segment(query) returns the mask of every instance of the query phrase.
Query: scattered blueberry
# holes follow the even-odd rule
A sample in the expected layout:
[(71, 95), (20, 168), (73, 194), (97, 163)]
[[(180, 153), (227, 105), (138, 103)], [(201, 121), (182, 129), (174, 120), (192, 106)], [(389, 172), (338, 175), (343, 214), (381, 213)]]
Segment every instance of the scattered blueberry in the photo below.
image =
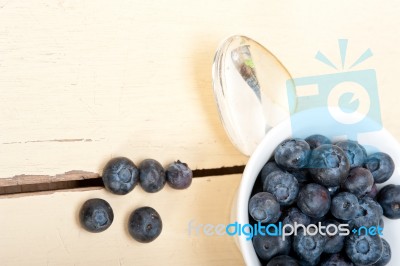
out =
[(312, 235), (308, 234), (305, 235), (304, 229), (300, 228), (297, 235), (294, 236), (293, 243), (293, 248), (294, 250), (301, 260), (303, 260), (312, 264), (319, 260), (319, 258), (323, 251), (327, 240), (327, 238), (318, 233)]
[(264, 182), (268, 175), (276, 171), (282, 171), (275, 162), (271, 161), (271, 162), (266, 163), (262, 169), (260, 173), (260, 176), (262, 184), (264, 184)]
[(304, 167), (307, 165), (310, 152), (310, 148), (309, 144), (305, 141), (300, 139), (288, 139), (279, 144), (275, 151), (275, 161), (278, 165), (287, 169), (299, 169)]
[(366, 159), (364, 151), (361, 146), (355, 141), (347, 140), (345, 141), (341, 141), (335, 144), (336, 145), (340, 147), (345, 153), (347, 158), (348, 158), (350, 164), (350, 168), (359, 167), (363, 166), (364, 163)]
[(307, 215), (311, 217), (318, 218), (322, 217), (327, 214), (330, 208), (331, 203), (331, 199), (328, 190), (324, 187), (318, 184), (310, 183), (302, 188), (299, 193), (297, 204), (300, 210)]
[(270, 174), (269, 174), (267, 178), (265, 179), (263, 187), (263, 191), (268, 192), (274, 195), (278, 202), (283, 206), (287, 206), (292, 204), (296, 199), (298, 195), (299, 189), (298, 181), (294, 176), (289, 173), (280, 171), (276, 171)]
[(249, 212), (253, 219), (260, 222), (265, 223), (273, 223), (277, 222), (281, 215), (280, 206), (275, 197), (271, 193), (265, 192), (259, 192), (252, 197), (249, 202)]
[(391, 219), (400, 219), (400, 185), (395, 185), (391, 184), (384, 187), (379, 191), (377, 198), (377, 200), (381, 206), (383, 210), (383, 214), (387, 217)]
[(166, 177), (164, 169), (161, 164), (157, 161), (153, 159), (145, 159), (147, 160), (143, 160), (139, 166), (139, 178), (141, 187), (147, 192), (152, 193), (160, 191), (164, 186), (166, 182)]
[(342, 189), (351, 193), (352, 193), (358, 197), (364, 196), (366, 194), (371, 191), (374, 181), (373, 177), (370, 171), (367, 169), (359, 167), (357, 167), (350, 170), (349, 174), (342, 184)]
[(331, 208), (331, 212), (334, 217), (341, 220), (350, 220), (355, 218), (359, 209), (359, 204), (358, 199), (354, 194), (347, 192), (340, 192), (340, 193), (333, 197), (332, 199)]
[(388, 265), (391, 259), (391, 249), (389, 244), (385, 239), (381, 238), (383, 249), (382, 254), (380, 258), (374, 265), (375, 266), (383, 266)]
[(80, 222), (83, 228), (90, 232), (96, 233), (101, 232), (105, 230), (110, 227), (113, 221), (114, 216), (113, 211), (109, 203), (102, 199), (94, 198), (95, 199), (90, 199), (85, 202), (82, 206), (80, 210), (79, 216)]
[(306, 138), (305, 140), (309, 145), (311, 149), (314, 149), (324, 144), (330, 144), (332, 143), (329, 138), (328, 138), (325, 136), (317, 134), (313, 135), (312, 135)]
[(381, 238), (377, 235), (372, 235), (364, 234), (366, 235), (350, 234), (347, 238), (345, 245), (345, 250), (347, 255), (355, 264), (368, 265), (376, 263), (380, 258), (382, 254), (383, 248)]
[(321, 264), (321, 266), (354, 266), (354, 265), (347, 257), (340, 253), (335, 253), (337, 254), (333, 254), (325, 259)]
[(258, 234), (253, 237), (253, 244), (256, 254), (263, 260), (268, 261), (272, 258), (279, 255), (288, 255), (290, 251), (291, 245), (291, 239), (287, 237), (284, 241), (281, 236), (272, 236), (266, 233), (265, 236)]
[(331, 229), (334, 227), (329, 227), (330, 225), (334, 225), (337, 229), (340, 224), (338, 221), (334, 220), (326, 220), (321, 224), (326, 227), (327, 241), (324, 247), (324, 252), (327, 253), (332, 254), (340, 252), (344, 246), (345, 236), (343, 235), (338, 234), (334, 229)]
[(162, 228), (162, 221), (160, 215), (153, 208), (149, 207), (141, 207), (132, 212), (129, 218), (128, 225), (128, 230), (130, 234), (133, 238), (139, 242), (143, 243), (147, 243), (151, 242), (157, 238), (161, 234)]
[(392, 175), (394, 171), (395, 167), (393, 159), (387, 154), (385, 153), (379, 152), (371, 155), (367, 157), (367, 159), (365, 163), (365, 167), (370, 170), (376, 183), (383, 183), (387, 181)]
[(106, 189), (115, 194), (122, 195), (126, 194), (133, 190), (136, 185), (137, 185), (139, 177), (139, 171), (135, 164), (130, 160), (124, 157), (118, 157), (110, 160), (106, 165), (103, 171), (102, 179)]
[(332, 187), (339, 186), (348, 174), (350, 167), (349, 162), (345, 154), (342, 149), (335, 145), (324, 144), (320, 146), (312, 151), (309, 163), (310, 172), (314, 181), (320, 184), (328, 187)]
[(189, 187), (191, 185), (193, 174), (191, 170), (186, 163), (183, 163), (178, 160), (178, 161), (171, 164), (167, 167), (166, 171), (166, 175), (167, 181), (170, 186), (175, 189), (185, 189)]
[(297, 260), (287, 255), (282, 255), (275, 257), (269, 261), (267, 265), (265, 266), (299, 266)]

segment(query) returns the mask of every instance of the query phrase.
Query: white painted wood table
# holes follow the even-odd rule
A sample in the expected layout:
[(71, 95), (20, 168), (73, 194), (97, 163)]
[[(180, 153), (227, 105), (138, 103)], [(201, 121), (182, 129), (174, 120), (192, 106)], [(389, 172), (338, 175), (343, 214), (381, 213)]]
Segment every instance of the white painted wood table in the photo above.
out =
[[(2, 195), (0, 201), (0, 265), (244, 265), (240, 253), (231, 237), (188, 235), (187, 226), (190, 219), (200, 223), (229, 223), (233, 198), (240, 181), (240, 174), (196, 178), (188, 191), (174, 191), (168, 187), (157, 194), (146, 194), (138, 187), (126, 196), (114, 196), (99, 187), (93, 187), (22, 194), (31, 188), (49, 190), (65, 181), (72, 187), (85, 179), (96, 179), (107, 161), (114, 156), (127, 156), (137, 163), (146, 158), (155, 158), (165, 165), (177, 159), (185, 161), (194, 169), (210, 169), (245, 165), (247, 159), (231, 145), (221, 126), (212, 92), (211, 69), (214, 52), (221, 40), (233, 34), (244, 34), (256, 39), (276, 54), (294, 77), (317, 75), (335, 72), (312, 58), (319, 49), (340, 66), (337, 42), (340, 37), (349, 39), (348, 59), (353, 61), (369, 47), (375, 55), (359, 67), (376, 69), (384, 124), (400, 141), (398, 73), (400, 68), (399, 35), (395, 33), (399, 21), (400, 5), (395, 1), (334, 1), (303, 2), (289, 1), (178, 1), (94, 1), (56, 0), (18, 1), (0, 0), (0, 191)], [(144, 205), (154, 206), (160, 213), (164, 222), (164, 229), (159, 239), (149, 244), (139, 244), (129, 238), (125, 225), (129, 213), (135, 208)], [(110, 229), (100, 234), (90, 234), (81, 229), (77, 221), (77, 212), (82, 202), (91, 197), (100, 197), (109, 201), (114, 208), (115, 220)]]

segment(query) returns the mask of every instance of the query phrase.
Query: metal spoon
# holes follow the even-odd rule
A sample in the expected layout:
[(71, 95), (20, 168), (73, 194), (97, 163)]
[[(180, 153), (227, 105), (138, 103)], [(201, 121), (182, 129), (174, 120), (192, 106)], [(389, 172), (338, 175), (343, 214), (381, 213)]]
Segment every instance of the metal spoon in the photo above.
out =
[(288, 108), (294, 109), (295, 104), (289, 104), (289, 101), (295, 101), (295, 93), (291, 90), (289, 94), (286, 87), (286, 83), (291, 81), (291, 77), (286, 69), (273, 54), (260, 44), (250, 38), (243, 36), (236, 35), (230, 37), (224, 41), (217, 51), (214, 60), (212, 73), (214, 93), (218, 107), (221, 120), (226, 131), (231, 141), (239, 151), (248, 156), (250, 156), (265, 135), (270, 129), (289, 116), (291, 112)]

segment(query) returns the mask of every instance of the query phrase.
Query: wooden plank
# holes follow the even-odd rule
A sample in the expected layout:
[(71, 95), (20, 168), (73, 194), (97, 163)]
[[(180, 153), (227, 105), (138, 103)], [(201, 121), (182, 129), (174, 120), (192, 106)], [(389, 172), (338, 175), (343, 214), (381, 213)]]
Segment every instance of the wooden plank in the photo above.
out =
[(359, 67), (376, 69), (385, 125), (400, 139), (400, 130), (398, 126), (399, 108), (395, 108), (400, 94), (396, 70), (400, 68), (399, 34), (390, 34), (392, 26), (399, 24), (400, 5), (394, 0), (381, 3), (371, 1), (363, 3), (340, 1), (311, 5), (296, 1), (271, 2), (259, 0), (250, 2), (221, 0), (217, 2), (211, 0), (186, 2), (182, 0), (162, 1), (97, 1), (87, 2), (70, 0), (56, 1), (43, 0), (33, 1), (14, 1), (0, 0), (0, 123), (0, 177), (7, 178), (17, 175), (27, 175), (34, 179), (42, 176), (51, 179), (57, 176), (68, 179), (81, 178), (75, 175), (63, 174), (73, 170), (85, 171), (95, 175), (100, 172), (106, 161), (114, 156), (124, 155), (137, 162), (146, 157), (153, 157), (165, 164), (180, 158), (196, 169), (245, 164), (247, 159), (234, 149), (227, 138), (220, 123), (211, 88), (211, 66), (215, 50), (221, 40), (232, 34), (246, 34), (259, 41), (277, 55), (295, 77), (338, 72), (313, 59), (316, 51), (321, 50), (336, 64), (340, 64), (337, 42), (337, 38), (349, 38), (348, 64), (369, 47), (375, 55)]
[[(189, 189), (182, 191), (173, 190), (166, 186), (160, 193), (150, 194), (146, 193), (139, 187), (135, 188), (133, 192), (124, 196), (112, 195), (103, 189), (62, 192), (58, 192), (51, 194), (5, 197), (0, 198), (0, 212), (3, 216), (0, 220), (0, 249), (1, 265), (13, 266), (28, 265), (108, 265), (231, 265), (243, 265), (243, 261), (232, 237), (226, 236), (206, 236), (202, 234), (188, 233), (188, 224), (192, 219), (195, 225), (202, 223), (225, 224), (230, 223), (230, 214), (232, 206), (232, 202), (240, 181), (240, 175), (228, 175), (215, 177), (194, 179), (192, 185)], [(151, 206), (159, 212), (163, 221), (163, 231), (159, 238), (148, 244), (141, 244), (134, 241), (128, 234), (126, 226), (128, 217), (131, 211), (140, 206)], [(85, 200), (96, 197), (102, 198), (108, 201), (113, 208), (115, 217), (112, 226), (104, 232), (96, 234), (86, 232), (79, 226), (77, 215), (81, 205)]]

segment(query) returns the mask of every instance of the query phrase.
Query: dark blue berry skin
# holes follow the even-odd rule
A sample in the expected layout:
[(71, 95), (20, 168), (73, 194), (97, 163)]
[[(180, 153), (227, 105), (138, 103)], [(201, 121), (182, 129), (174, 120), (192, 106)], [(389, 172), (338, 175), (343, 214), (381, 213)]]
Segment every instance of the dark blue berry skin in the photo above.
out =
[(169, 165), (166, 170), (166, 175), (167, 181), (170, 186), (175, 189), (185, 189), (189, 187), (191, 185), (193, 176), (192, 170), (190, 169), (186, 163), (182, 163), (179, 160)]
[(329, 187), (327, 188), (329, 192), (331, 197), (335, 196), (336, 195), (340, 192), (340, 186), (335, 186), (337, 187)]
[(291, 238), (287, 238), (286, 237), (284, 241), (281, 236), (273, 236), (266, 234), (263, 236), (257, 233), (252, 240), (253, 244), (256, 254), (263, 260), (268, 261), (272, 258), (279, 255), (288, 255), (290, 251), (291, 247)]
[(370, 192), (368, 192), (365, 196), (369, 197), (373, 199), (376, 199), (377, 196), (379, 191), (378, 190), (376, 183), (374, 183), (372, 187)]
[(282, 171), (275, 162), (271, 161), (271, 162), (266, 163), (260, 172), (260, 176), (262, 184), (264, 184), (264, 182), (268, 175), (276, 171)]
[(301, 139), (289, 139), (284, 141), (276, 148), (274, 157), (277, 164), (287, 170), (291, 170), (303, 168), (308, 164), (308, 161), (310, 152), (310, 148), (309, 144), (305, 141)]
[(160, 216), (153, 208), (149, 207), (141, 207), (132, 212), (129, 218), (128, 225), (128, 230), (130, 235), (137, 241), (143, 243), (148, 243), (153, 241), (161, 234), (162, 228), (162, 221)]
[(306, 138), (305, 140), (309, 145), (311, 149), (314, 149), (324, 144), (332, 144), (330, 140), (330, 139), (325, 136), (317, 134), (313, 135), (312, 135)]
[[(324, 252), (327, 253), (332, 254), (340, 252), (344, 246), (345, 236), (341, 235), (338, 233), (333, 235), (329, 235), (327, 231), (327, 241), (324, 247)], [(323, 226), (327, 226), (331, 224), (335, 225), (337, 228), (340, 224), (338, 221), (334, 220), (325, 220), (322, 224)], [(331, 228), (329, 228), (329, 232), (333, 233), (335, 231)]]
[(354, 266), (354, 264), (346, 257), (340, 253), (335, 253), (337, 254), (333, 254), (325, 259), (321, 264), (321, 266)]
[(358, 197), (361, 197), (370, 192), (374, 183), (374, 180), (372, 175), (370, 171), (367, 169), (359, 167), (357, 167), (350, 170), (349, 174), (342, 184), (341, 186), (343, 190), (347, 191), (353, 194)]
[(287, 171), (291, 174), (297, 179), (299, 183), (303, 183), (312, 181), (311, 175), (310, 174), (307, 168), (300, 168), (302, 169), (291, 170)]
[(356, 218), (352, 219), (350, 223), (351, 227), (359, 228), (363, 226), (367, 227), (378, 226), (380, 221), (381, 216), (383, 215), (383, 211), (381, 206), (377, 202), (372, 199), (368, 197), (365, 197), (359, 200), (359, 207), (360, 205)]
[(309, 263), (309, 264), (313, 264), (319, 261), (319, 258), (323, 251), (327, 240), (327, 238), (318, 233), (314, 235), (307, 235), (309, 234), (304, 235), (304, 228), (299, 228), (297, 235), (294, 236), (293, 243), (293, 249), (300, 259)]
[(349, 162), (345, 154), (342, 149), (335, 145), (324, 144), (313, 150), (310, 157), (309, 166), (311, 175), (314, 181), (318, 183), (327, 187), (332, 187), (339, 186), (341, 183), (347, 176), (349, 172), (350, 166)]
[(376, 266), (383, 266), (388, 265), (391, 259), (391, 249), (389, 244), (385, 239), (381, 238), (382, 243), (383, 247), (383, 251), (381, 256), (379, 260), (373, 265)]
[(365, 163), (365, 167), (370, 170), (376, 183), (383, 183), (387, 181), (392, 175), (394, 171), (395, 167), (393, 159), (387, 154), (386, 153), (378, 152), (379, 153), (375, 153), (368, 156)]
[(164, 169), (161, 164), (157, 161), (153, 159), (146, 159), (141, 162), (139, 166), (139, 176), (140, 184), (144, 191), (151, 193), (159, 192), (164, 186), (166, 182), (166, 175)]
[(345, 251), (347, 255), (355, 264), (368, 265), (376, 263), (380, 258), (382, 254), (383, 248), (381, 238), (377, 235), (371, 236), (373, 235), (364, 235), (352, 234), (347, 237), (345, 244)]
[(307, 215), (314, 218), (320, 218), (327, 214), (330, 208), (331, 203), (331, 199), (328, 190), (324, 187), (318, 184), (310, 183), (305, 186), (300, 190), (299, 195), (297, 200), (297, 204), (300, 210)]
[(378, 203), (379, 203), (383, 210), (383, 214), (388, 218), (393, 219), (400, 219), (400, 185), (395, 185), (391, 184), (384, 187), (379, 191), (377, 198)]
[(296, 199), (298, 195), (299, 189), (299, 185), (297, 180), (294, 176), (289, 173), (280, 171), (276, 171), (270, 174), (269, 174), (267, 178), (265, 179), (263, 187), (263, 191), (268, 192), (274, 195), (280, 205), (287, 206), (293, 204)]
[(82, 206), (80, 210), (79, 216), (80, 222), (83, 228), (90, 232), (95, 233), (101, 232), (105, 230), (110, 227), (113, 221), (114, 216), (113, 211), (109, 203), (102, 199), (94, 198), (95, 199), (90, 199), (85, 202)]
[(359, 167), (363, 166), (364, 163), (366, 159), (364, 151), (361, 146), (356, 141), (346, 140), (347, 141), (342, 141), (335, 144), (336, 145), (340, 147), (345, 153), (347, 158), (348, 158), (350, 164), (350, 168)]
[(283, 218), (282, 224), (285, 225), (285, 224), (289, 224), (293, 226), (295, 225), (295, 221), (298, 224), (303, 224), (301, 225), (307, 226), (311, 223), (311, 219), (297, 208), (296, 207), (292, 207), (284, 214), (282, 218)]
[(255, 221), (263, 223), (274, 223), (278, 221), (281, 215), (280, 206), (276, 199), (271, 193), (265, 192), (259, 192), (252, 197), (249, 202), (249, 212), (251, 216)]
[(130, 160), (124, 157), (118, 157), (112, 159), (108, 162), (103, 170), (103, 174), (102, 176), (103, 182), (107, 190), (115, 194), (124, 195), (132, 191), (137, 184), (139, 179), (139, 171), (135, 164)]
[(345, 221), (354, 219), (357, 216), (359, 208), (359, 204), (358, 199), (354, 194), (347, 192), (340, 192), (340, 193), (333, 197), (332, 199), (331, 208), (331, 212), (334, 217), (340, 220), (344, 220)]
[(269, 261), (267, 265), (265, 266), (299, 266), (297, 260), (289, 256), (285, 255), (281, 255), (276, 257), (275, 257)]

